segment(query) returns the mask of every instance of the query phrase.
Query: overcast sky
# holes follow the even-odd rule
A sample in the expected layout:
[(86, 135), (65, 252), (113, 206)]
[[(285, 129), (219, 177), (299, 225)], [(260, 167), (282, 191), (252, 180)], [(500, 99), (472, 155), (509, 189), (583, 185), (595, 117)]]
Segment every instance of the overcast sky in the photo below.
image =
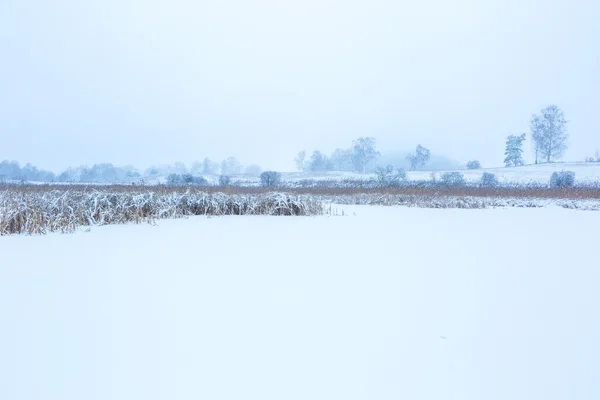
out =
[[(565, 159), (579, 160), (600, 148), (600, 129), (597, 123), (600, 107), (600, 7), (595, 0), (480, 0), (360, 1), (344, 0), (262, 1), (143, 0), (0, 0), (0, 159), (14, 159), (57, 170), (73, 165), (107, 162), (140, 166), (181, 161), (188, 163), (207, 156), (217, 160), (233, 154), (246, 164), (256, 162), (269, 169), (292, 170), (294, 155), (300, 150), (345, 148), (358, 136), (376, 136), (380, 149), (404, 151), (419, 144), (462, 162), (478, 157), (485, 166), (502, 166), (505, 136), (527, 131), (530, 115), (553, 102), (563, 109), (569, 122), (570, 148)], [(527, 161), (533, 159), (527, 145)]]

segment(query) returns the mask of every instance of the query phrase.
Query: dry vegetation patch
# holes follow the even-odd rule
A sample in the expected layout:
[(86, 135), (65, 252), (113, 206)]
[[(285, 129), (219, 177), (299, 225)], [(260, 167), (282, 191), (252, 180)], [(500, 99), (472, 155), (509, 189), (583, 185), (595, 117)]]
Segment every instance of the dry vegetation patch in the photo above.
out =
[(72, 232), (83, 226), (148, 222), (168, 218), (178, 218), (196, 215), (320, 215), (324, 213), (336, 214), (326, 205), (339, 204), (376, 205), (397, 205), (430, 208), (542, 207), (548, 205), (587, 210), (600, 210), (600, 188), (591, 186), (585, 187), (551, 188), (536, 186), (509, 186), (489, 188), (472, 186), (452, 187), (440, 185), (413, 185), (393, 187), (323, 185), (303, 187), (280, 187), (274, 188), (231, 186), (188, 187), (184, 186), (136, 186), (114, 185), (110, 186), (58, 185), (10, 185), (0, 186), (0, 235), (15, 234), (41, 234), (51, 232)]
[(148, 222), (166, 218), (178, 218), (195, 215), (318, 215), (324, 212), (323, 204), (312, 196), (280, 193), (240, 193), (230, 194), (217, 192), (211, 193), (194, 189), (166, 190), (159, 188), (108, 187), (104, 188), (29, 186), (4, 187), (0, 191), (0, 234), (41, 234), (49, 232), (72, 232), (83, 226)]

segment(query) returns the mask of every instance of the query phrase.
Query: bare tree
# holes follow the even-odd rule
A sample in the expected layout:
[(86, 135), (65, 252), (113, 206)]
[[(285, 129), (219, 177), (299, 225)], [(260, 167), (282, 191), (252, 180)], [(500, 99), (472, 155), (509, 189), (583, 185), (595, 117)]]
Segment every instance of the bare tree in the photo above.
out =
[(347, 150), (339, 148), (335, 149), (329, 158), (331, 162), (333, 170), (339, 171), (343, 171), (352, 170), (352, 163), (351, 150)]
[(430, 150), (420, 145), (418, 145), (414, 153), (408, 154), (407, 159), (411, 165), (411, 170), (416, 170), (417, 168), (425, 166), (429, 160), (431, 156)]
[(203, 173), (203, 164), (197, 161), (193, 162), (189, 170), (192, 175), (198, 175)]
[(326, 171), (332, 169), (332, 166), (327, 156), (316, 149), (311, 156), (310, 161), (308, 160), (306, 169), (317, 172), (318, 170), (319, 172)]
[(560, 159), (568, 147), (568, 134), (566, 128), (567, 122), (561, 109), (555, 105), (551, 105), (541, 110), (541, 114), (532, 116), (530, 126), (532, 139), (537, 163), (540, 157), (549, 162)]
[(370, 162), (375, 160), (380, 154), (376, 149), (376, 139), (373, 137), (361, 137), (353, 142), (352, 151), (352, 160), (355, 170), (362, 172), (363, 174), (366, 173), (367, 167)]
[(302, 149), (297, 155), (294, 160), (296, 164), (296, 166), (299, 171), (305, 171), (306, 169), (306, 151)]
[(241, 165), (236, 158), (232, 157), (228, 157), (227, 159), (222, 161), (221, 166), (221, 174), (226, 175), (232, 175), (241, 173), (242, 169)]
[(219, 166), (218, 163), (211, 161), (208, 157), (203, 160), (202, 166), (202, 170), (204, 174), (207, 174), (212, 175), (217, 174), (219, 170)]
[(183, 174), (188, 172), (186, 165), (182, 162), (179, 161), (174, 163), (171, 169), (171, 172), (177, 174)]
[(376, 168), (377, 180), (380, 186), (394, 186), (398, 185), (407, 180), (407, 176), (406, 172), (402, 169), (395, 169), (392, 165), (388, 165), (385, 167), (380, 167)]

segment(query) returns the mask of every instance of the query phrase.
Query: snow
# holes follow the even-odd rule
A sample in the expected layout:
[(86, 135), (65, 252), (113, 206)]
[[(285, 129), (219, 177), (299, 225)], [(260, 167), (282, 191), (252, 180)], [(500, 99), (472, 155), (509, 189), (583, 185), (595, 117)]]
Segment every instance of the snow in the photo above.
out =
[(69, 235), (0, 237), (0, 398), (5, 399), (509, 399), (600, 399), (597, 361), (600, 357), (600, 330), (597, 240), (600, 213), (553, 208), (469, 210), (355, 206), (339, 206), (347, 216), (291, 217), (197, 217), (184, 220), (161, 220), (156, 225), (107, 226)]
[[(485, 172), (495, 173), (500, 182), (505, 183), (548, 183), (553, 172), (560, 171), (571, 171), (575, 172), (575, 178), (577, 183), (585, 183), (600, 182), (600, 163), (553, 163), (547, 164), (530, 165), (517, 167), (479, 169), (477, 170), (461, 170), (457, 172), (463, 173), (467, 181), (477, 181), (481, 179), (481, 175)], [(431, 180), (431, 172), (419, 171), (409, 172), (409, 179), (414, 180)], [(435, 173), (439, 178), (444, 171)]]
[[(510, 167), (488, 168), (473, 170), (439, 170), (407, 171), (407, 179), (431, 181), (431, 174), (435, 173), (438, 180), (443, 172), (461, 172), (467, 181), (472, 182), (479, 181), (484, 172), (495, 173), (500, 183), (518, 183), (522, 184), (533, 183), (547, 184), (553, 172), (567, 170), (575, 172), (576, 183), (600, 183), (600, 163), (566, 162), (564, 163), (556, 163), (532, 165), (517, 167)], [(376, 179), (376, 174), (361, 174), (357, 173), (332, 171), (333, 172), (282, 172), (282, 182), (298, 182), (304, 180), (326, 181), (359, 180)], [(259, 184), (259, 177), (245, 176), (234, 176), (233, 180), (249, 184)]]
[[(498, 179), (501, 183), (540, 183), (544, 184), (548, 183), (553, 172), (567, 170), (575, 172), (576, 183), (600, 183), (600, 163), (570, 162), (559, 162), (547, 164), (530, 165), (518, 167), (508, 167), (488, 168), (473, 170), (462, 169), (458, 170), (437, 170), (407, 171), (407, 178), (411, 180), (430, 181), (432, 172), (436, 174), (438, 180), (443, 172), (459, 172), (463, 174), (468, 182), (480, 181), (483, 172), (490, 172), (496, 174)], [(324, 181), (363, 180), (376, 179), (376, 174), (363, 174), (345, 171), (330, 171), (326, 172), (281, 172), (283, 183), (294, 183), (306, 180)], [(246, 174), (231, 175), (232, 182), (244, 185), (256, 186), (260, 184), (260, 176)], [(144, 183), (148, 185), (165, 184), (167, 180), (166, 175), (156, 178), (143, 178)], [(219, 181), (219, 175), (201, 175), (212, 185), (217, 185)], [(131, 180), (126, 180), (122, 184), (131, 185)], [(86, 185), (103, 185), (100, 183), (86, 183)], [(56, 185), (67, 185), (70, 183), (61, 183), (55, 182)], [(38, 182), (28, 182), (32, 184), (43, 184)]]

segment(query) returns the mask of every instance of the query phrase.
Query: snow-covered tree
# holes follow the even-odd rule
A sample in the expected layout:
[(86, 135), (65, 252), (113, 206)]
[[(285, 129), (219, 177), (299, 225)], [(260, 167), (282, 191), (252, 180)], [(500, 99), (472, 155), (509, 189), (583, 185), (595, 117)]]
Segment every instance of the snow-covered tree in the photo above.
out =
[(472, 160), (467, 163), (467, 169), (480, 169), (481, 167), (481, 165), (479, 161), (477, 160)]
[(560, 159), (568, 147), (568, 134), (566, 128), (567, 122), (561, 109), (555, 105), (551, 105), (541, 110), (539, 115), (532, 115), (530, 126), (536, 164), (540, 158), (548, 162)]
[(5, 160), (0, 163), (0, 175), (2, 175), (8, 180), (17, 180), (21, 179), (21, 170), (20, 166), (18, 162), (14, 161), (9, 162), (8, 160)]
[(144, 171), (144, 176), (148, 178), (155, 178), (159, 176), (161, 172), (159, 168), (156, 166), (151, 166)]
[(228, 175), (238, 174), (242, 172), (242, 167), (236, 158), (232, 157), (229, 157), (221, 163), (221, 174)]
[(190, 168), (190, 173), (193, 175), (199, 175), (203, 173), (203, 163), (196, 161), (194, 162), (193, 162)]
[(506, 167), (525, 165), (522, 157), (523, 149), (523, 143), (526, 137), (525, 133), (518, 136), (514, 135), (507, 136), (505, 155), (504, 163)]
[(304, 171), (307, 169), (306, 160), (306, 151), (302, 149), (297, 155), (294, 160), (296, 167), (299, 171)]
[(205, 158), (203, 161), (202, 173), (206, 175), (216, 175), (219, 171), (219, 167), (218, 163), (212, 161), (208, 158)]
[(367, 167), (369, 163), (377, 159), (380, 154), (376, 149), (376, 139), (373, 137), (361, 137), (354, 141), (351, 151), (351, 156), (352, 162), (356, 171), (363, 173), (363, 174), (367, 172)]
[(331, 165), (330, 165), (328, 157), (316, 149), (311, 156), (310, 161), (308, 161), (308, 169), (315, 172), (322, 171), (326, 171), (330, 169)]
[(376, 170), (377, 180), (380, 185), (385, 186), (395, 186), (407, 180), (407, 176), (406, 172), (402, 169), (395, 169), (392, 165), (388, 165), (385, 167), (378, 167)]
[(415, 153), (412, 153), (407, 156), (407, 159), (410, 163), (410, 169), (413, 170), (424, 167), (430, 159), (431, 155), (430, 150), (420, 145), (416, 147)]
[(175, 162), (171, 168), (171, 172), (177, 174), (184, 174), (188, 172), (186, 165), (182, 162)]
[(352, 162), (351, 151), (339, 148), (334, 150), (329, 159), (333, 170), (338, 171), (351, 171), (353, 168)]

